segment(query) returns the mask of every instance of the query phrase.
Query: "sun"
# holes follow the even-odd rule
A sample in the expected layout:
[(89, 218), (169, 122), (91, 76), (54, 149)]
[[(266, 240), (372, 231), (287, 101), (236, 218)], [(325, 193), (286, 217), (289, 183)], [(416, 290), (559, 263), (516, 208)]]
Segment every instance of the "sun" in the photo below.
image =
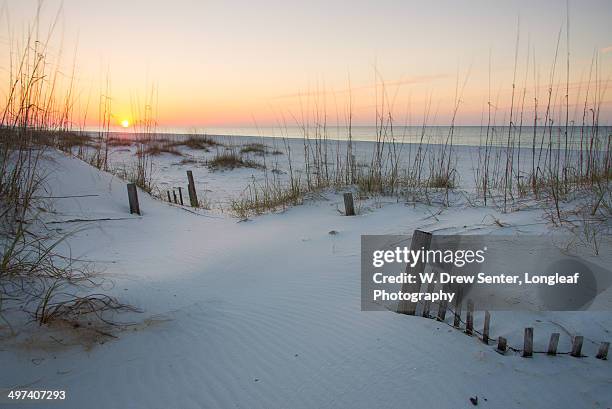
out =
[(121, 126), (124, 128), (128, 128), (130, 124), (128, 120), (126, 119), (125, 119), (121, 121)]

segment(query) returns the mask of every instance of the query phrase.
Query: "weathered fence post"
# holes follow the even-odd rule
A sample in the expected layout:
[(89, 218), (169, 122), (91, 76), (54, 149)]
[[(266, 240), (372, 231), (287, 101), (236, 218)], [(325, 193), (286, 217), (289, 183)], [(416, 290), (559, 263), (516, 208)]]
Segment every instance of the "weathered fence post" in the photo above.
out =
[(497, 350), (502, 353), (505, 353), (507, 348), (507, 342), (506, 338), (500, 336), (499, 338), (498, 336), (498, 343)]
[(193, 176), (191, 169), (187, 171), (188, 183), (188, 190), (190, 201), (191, 208), (192, 207), (199, 207), (198, 202), (199, 204), (198, 200)]
[(184, 205), (182, 193), (182, 188), (180, 187), (178, 187), (179, 194), (180, 204), (183, 205)]
[(571, 354), (571, 356), (576, 357), (580, 357), (582, 356), (581, 349), (582, 351), (583, 340), (583, 336), (575, 336), (573, 339)]
[[(419, 230), (415, 230), (412, 237), (411, 244), (411, 250), (429, 249), (431, 243), (432, 235), (433, 234)], [(398, 304), (397, 312), (410, 315), (415, 315), (417, 304), (406, 300), (401, 300)], [(402, 286), (401, 291), (405, 293), (410, 293), (419, 292), (421, 285), (420, 279), (418, 279), (416, 283), (403, 283)], [(405, 270), (407, 274), (413, 274), (418, 278), (419, 274), (423, 272), (425, 267), (424, 263), (419, 262), (412, 268), (408, 264)]]
[(482, 339), (484, 343), (488, 344), (489, 340), (490, 324), (490, 315), (489, 311), (485, 311), (485, 315), (483, 331), (483, 337)]
[(473, 335), (473, 322), (474, 308), (474, 304), (473, 302), (470, 298), (467, 303), (467, 309), (466, 326), (465, 333), (469, 335)]
[(177, 204), (178, 204), (177, 195), (176, 196), (176, 192), (173, 188), (173, 193), (174, 203)]
[(172, 202), (169, 190), (167, 192), (168, 202), (172, 203)]
[(447, 300), (443, 300), (439, 305), (438, 313), (437, 316), (437, 320), (440, 321), (445, 321), (445, 317), (447, 308), (448, 302)]
[(602, 342), (599, 348), (598, 352), (596, 356), (597, 359), (606, 360), (607, 358), (610, 343), (608, 342)]
[(525, 357), (532, 357), (533, 353), (533, 327), (529, 327), (524, 329), (524, 344), (522, 356)]
[(127, 186), (128, 195), (130, 211), (131, 214), (135, 213), (139, 215), (141, 214), (140, 211), (139, 205), (136, 185), (133, 183), (128, 183)]
[(558, 333), (552, 333), (550, 339), (547, 352), (548, 355), (555, 356), (557, 352), (557, 350), (560, 334)]
[[(428, 318), (430, 317), (431, 301), (425, 301), (423, 309), (422, 316)], [(435, 285), (434, 283), (429, 283), (427, 286), (427, 293), (432, 293), (434, 289)]]
[(453, 325), (455, 328), (459, 328), (461, 323), (462, 302), (461, 300), (462, 296), (462, 292), (461, 288), (459, 288), (456, 294), (455, 304), (454, 321)]
[(344, 197), (345, 212), (345, 216), (354, 216), (355, 214), (354, 206), (353, 197), (352, 193), (348, 192), (349, 193), (344, 193), (343, 197)]

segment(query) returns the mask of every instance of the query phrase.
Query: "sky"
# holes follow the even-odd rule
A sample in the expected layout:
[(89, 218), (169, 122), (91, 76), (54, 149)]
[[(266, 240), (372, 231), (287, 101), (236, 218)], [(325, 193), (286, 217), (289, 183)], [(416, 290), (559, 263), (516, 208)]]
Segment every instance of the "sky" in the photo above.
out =
[[(114, 125), (135, 120), (147, 94), (156, 89), (154, 116), (161, 127), (203, 129), (220, 126), (261, 126), (314, 120), (316, 111), (330, 123), (345, 123), (349, 106), (355, 125), (374, 125), (377, 106), (400, 123), (420, 124), (429, 106), (429, 123), (448, 124), (453, 118), (458, 94), (457, 125), (479, 125), (491, 102), (502, 122), (511, 104), (513, 78), (520, 96), (524, 87), (527, 107), (532, 106), (536, 94), (541, 101), (545, 99), (560, 31), (553, 101), (564, 101), (566, 70), (567, 48), (566, 15), (569, 4), (570, 114), (577, 111), (596, 54), (598, 77), (605, 86), (612, 74), (612, 4), (609, 0), (571, 1), (443, 1), (380, 0), (376, 1), (283, 1), (277, 0), (171, 1), (141, 0), (121, 1), (47, 0), (41, 7), (41, 27), (49, 27), (57, 15), (58, 21), (49, 50), (62, 74), (71, 73), (74, 54), (77, 111), (73, 121), (82, 121), (86, 110), (88, 126), (96, 126), (99, 95), (109, 80)], [(10, 47), (21, 39), (36, 14), (36, 0), (0, 0), (0, 102), (7, 97)], [(605, 95), (602, 105), (601, 122), (612, 123), (612, 95)], [(515, 60), (517, 33), (519, 48), (515, 75)]]

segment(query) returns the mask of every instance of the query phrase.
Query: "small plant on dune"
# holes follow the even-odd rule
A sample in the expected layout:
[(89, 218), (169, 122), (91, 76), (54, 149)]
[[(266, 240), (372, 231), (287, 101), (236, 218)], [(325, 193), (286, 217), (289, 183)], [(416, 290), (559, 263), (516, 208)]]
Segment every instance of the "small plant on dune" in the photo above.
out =
[(131, 138), (121, 137), (111, 137), (105, 142), (110, 146), (116, 147), (127, 146), (131, 146), (134, 142)]
[(259, 155), (264, 155), (267, 151), (267, 146), (261, 143), (249, 143), (251, 144), (247, 144), (240, 149), (241, 154), (242, 153), (253, 153)]
[(185, 138), (181, 137), (175, 140), (166, 140), (166, 146), (171, 147), (177, 147), (184, 146), (190, 149), (196, 150), (200, 150), (209, 151), (209, 148), (219, 146), (223, 146), (221, 143), (206, 135), (189, 135)]
[(219, 170), (228, 169), (243, 168), (264, 169), (264, 165), (248, 159), (243, 158), (242, 156), (233, 151), (227, 151), (225, 152), (219, 153), (212, 159), (207, 163), (209, 168), (212, 170)]
[(182, 156), (182, 153), (175, 148), (171, 146), (162, 144), (154, 144), (147, 147), (143, 150), (138, 153), (139, 156), (145, 155), (158, 156), (165, 153), (171, 154), (177, 156)]
[(290, 206), (294, 206), (303, 203), (305, 193), (301, 188), (299, 183), (288, 186), (281, 183), (275, 179), (271, 182), (257, 183), (254, 178), (251, 183), (239, 198), (232, 199), (230, 205), (232, 213), (240, 219), (246, 219), (250, 216), (263, 214), (272, 211), (283, 210)]

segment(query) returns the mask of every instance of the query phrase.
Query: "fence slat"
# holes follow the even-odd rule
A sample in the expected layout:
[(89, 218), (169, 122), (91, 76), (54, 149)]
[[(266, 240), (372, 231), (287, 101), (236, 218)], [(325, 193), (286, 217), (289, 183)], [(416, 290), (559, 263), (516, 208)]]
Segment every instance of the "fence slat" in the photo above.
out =
[(173, 188), (173, 193), (174, 203), (177, 204), (178, 204), (177, 195), (176, 196), (176, 192)]
[(522, 356), (525, 357), (532, 357), (533, 353), (533, 327), (529, 327), (524, 329), (524, 344)]
[(482, 339), (484, 343), (488, 344), (489, 342), (490, 321), (490, 313), (489, 311), (485, 311), (485, 316), (483, 330), (483, 337)]
[(352, 193), (348, 192), (343, 194), (345, 209), (345, 216), (354, 216), (355, 214), (354, 206), (353, 197)]
[(552, 356), (556, 355), (560, 334), (558, 333), (552, 333), (550, 339), (548, 347), (547, 354)]
[(437, 320), (440, 321), (445, 321), (446, 312), (447, 310), (448, 302), (447, 300), (443, 300), (439, 305), (438, 313), (437, 316)]
[(167, 192), (168, 202), (172, 203), (170, 202), (172, 202), (170, 194), (170, 193), (169, 189)]
[(498, 341), (497, 350), (502, 353), (505, 353), (507, 349), (507, 342), (506, 338), (500, 336), (499, 338), (498, 336)]
[(460, 327), (461, 320), (462, 304), (461, 300), (462, 296), (462, 291), (461, 287), (456, 291), (455, 306), (454, 321), (453, 325), (456, 329)]
[(575, 336), (573, 339), (571, 354), (571, 356), (576, 357), (580, 357), (582, 356), (581, 349), (582, 351), (583, 340), (583, 336)]
[(133, 183), (128, 183), (127, 186), (128, 195), (130, 211), (131, 214), (135, 213), (139, 215), (141, 214), (140, 211), (138, 198), (136, 185)]
[(180, 187), (178, 187), (179, 197), (180, 205), (184, 205), (182, 192), (182, 188)]
[(190, 205), (195, 208), (199, 207), (199, 204), (195, 187), (195, 185), (192, 171), (188, 169), (187, 173), (188, 181), (188, 190), (190, 201)]
[[(405, 293), (410, 293), (419, 292), (421, 286), (421, 282), (418, 278), (420, 273), (424, 272), (425, 265), (424, 263), (418, 262), (413, 269), (408, 264), (406, 267), (405, 273), (416, 275), (417, 278), (416, 283), (403, 283), (401, 291)], [(430, 233), (419, 230), (415, 230), (412, 237), (411, 244), (411, 250), (429, 249), (431, 242), (432, 234)], [(397, 312), (410, 315), (415, 315), (417, 303), (413, 303), (407, 300), (401, 300), (398, 305)]]
[[(430, 318), (431, 301), (425, 301), (423, 310), (422, 315), (423, 317)], [(427, 291), (428, 293), (432, 293), (434, 289), (435, 284), (433, 283), (429, 283), (427, 287)]]
[(473, 326), (474, 308), (474, 304), (473, 300), (469, 299), (467, 303), (467, 309), (466, 326), (465, 333), (469, 335), (473, 335)]
[(607, 358), (610, 343), (608, 342), (602, 342), (600, 345), (598, 352), (596, 356), (597, 359), (606, 360)]

